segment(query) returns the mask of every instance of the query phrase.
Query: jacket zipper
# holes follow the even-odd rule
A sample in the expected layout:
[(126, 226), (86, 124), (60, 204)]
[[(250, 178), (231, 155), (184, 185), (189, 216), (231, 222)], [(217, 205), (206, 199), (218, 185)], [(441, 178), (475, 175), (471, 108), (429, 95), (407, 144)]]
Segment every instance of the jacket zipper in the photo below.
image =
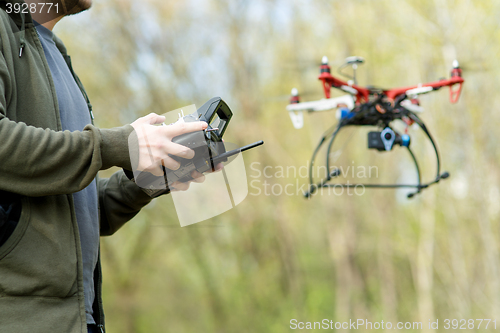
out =
[(104, 322), (105, 322), (102, 301), (102, 274), (100, 258), (100, 248), (96, 265), (94, 272), (94, 284), (95, 296), (93, 308), (94, 312), (94, 319), (101, 333), (105, 333)]
[(70, 55), (64, 55), (65, 60), (75, 81), (81, 92), (87, 104), (91, 120), (92, 125), (94, 122), (94, 116), (92, 110), (92, 105), (86, 92), (84, 89), (82, 84), (78, 77), (75, 73), (72, 67)]
[[(94, 310), (94, 319), (99, 329), (100, 333), (105, 333), (104, 322), (104, 315), (102, 301), (101, 283), (102, 275), (100, 259), (100, 250), (99, 248), (98, 259), (96, 265), (94, 269), (94, 283), (95, 297), (94, 302), (97, 306), (93, 306)], [(92, 110), (92, 106), (89, 99), (88, 95), (84, 89), (82, 84), (78, 77), (75, 73), (72, 67), (70, 55), (63, 55), (64, 58), (75, 81), (81, 92), (87, 104), (92, 124), (94, 124), (94, 116)]]
[[(96, 265), (94, 269), (94, 282), (95, 298), (93, 303), (97, 305), (96, 307), (92, 306), (94, 309), (94, 315), (95, 313), (94, 319), (99, 329), (100, 333), (105, 333), (104, 322), (104, 315), (102, 301), (101, 283), (102, 275), (100, 260), (100, 250), (99, 248), (98, 259)], [(81, 82), (78, 77), (75, 73), (72, 67), (71, 60), (70, 56), (61, 52), (62, 55), (73, 77), (85, 100), (87, 104), (91, 120), (91, 124), (94, 125), (94, 116), (92, 110), (92, 106), (90, 102), (89, 98)], [(24, 46), (25, 45), (21, 45), (20, 55), (21, 57)], [(39, 32), (35, 30), (39, 39), (40, 37)]]

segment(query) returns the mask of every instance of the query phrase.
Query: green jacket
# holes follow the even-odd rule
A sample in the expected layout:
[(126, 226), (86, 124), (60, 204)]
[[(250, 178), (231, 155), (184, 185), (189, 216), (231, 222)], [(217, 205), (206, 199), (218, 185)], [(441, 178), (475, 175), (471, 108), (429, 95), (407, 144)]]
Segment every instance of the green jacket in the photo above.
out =
[[(81, 250), (72, 194), (88, 186), (101, 170), (116, 166), (131, 170), (127, 144), (129, 135), (133, 130), (130, 125), (111, 129), (99, 129), (90, 124), (81, 132), (62, 132), (56, 93), (49, 68), (35, 28), (29, 14), (8, 15), (4, 10), (6, 2), (22, 2), (22, 0), (0, 0), (0, 94), (0, 199), (19, 200), (22, 208), (19, 221), (11, 236), (0, 248), (0, 333), (44, 332), (87, 333), (83, 288)], [(151, 199), (120, 171), (108, 179), (98, 179), (99, 206), (101, 235), (111, 235), (136, 214)], [(96, 284), (96, 301), (94, 305), (94, 315), (99, 326), (104, 324), (100, 294), (100, 265), (95, 272)], [(55, 41), (73, 73), (70, 60), (61, 41)], [(82, 85), (75, 74), (76, 80), (86, 98)]]

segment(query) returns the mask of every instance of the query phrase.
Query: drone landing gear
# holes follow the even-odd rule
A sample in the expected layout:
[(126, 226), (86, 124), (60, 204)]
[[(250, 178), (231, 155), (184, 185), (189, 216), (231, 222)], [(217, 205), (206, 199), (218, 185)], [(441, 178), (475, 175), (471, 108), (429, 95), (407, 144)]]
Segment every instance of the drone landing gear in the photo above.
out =
[(416, 195), (420, 193), (424, 189), (428, 188), (429, 186), (437, 183), (441, 180), (447, 179), (450, 175), (449, 172), (446, 171), (440, 174), (432, 181), (425, 183), (421, 183), (420, 171), (416, 160), (411, 150), (408, 147), (408, 149), (415, 163), (418, 179), (418, 184), (348, 184), (329, 184), (328, 182), (334, 178), (341, 176), (341, 171), (336, 168), (331, 172), (329, 177), (325, 178), (324, 180), (317, 184), (311, 184), (309, 189), (310, 190), (303, 194), (305, 198), (310, 198), (320, 188), (356, 188), (360, 187), (365, 188), (391, 189), (404, 188), (413, 188), (417, 190), (406, 195), (408, 198), (412, 198)]
[(438, 183), (440, 180), (448, 178), (450, 176), (448, 172), (444, 172), (440, 174), (437, 178), (430, 182), (422, 184), (420, 181), (420, 172), (418, 168), (418, 164), (415, 164), (417, 169), (418, 179), (419, 180), (418, 184), (328, 184), (328, 182), (334, 178), (341, 176), (341, 172), (339, 169), (335, 169), (331, 172), (330, 176), (319, 183), (310, 185), (309, 191), (303, 194), (305, 198), (310, 198), (320, 188), (356, 188), (360, 187), (365, 188), (391, 189), (404, 188), (414, 188), (417, 190), (406, 195), (408, 198), (412, 198), (416, 195), (420, 193), (424, 189), (428, 188), (430, 185)]
[(408, 198), (412, 198), (431, 185), (438, 183), (441, 180), (449, 177), (449, 172), (440, 173), (440, 159), (436, 144), (423, 122), (414, 113), (409, 113), (410, 118), (417, 123), (427, 136), (431, 143), (434, 149), (437, 163), (436, 164), (437, 169), (435, 179), (426, 183), (422, 183), (420, 169), (416, 158), (410, 147), (410, 138), (407, 134), (400, 135), (387, 126), (380, 132), (369, 132), (368, 139), (368, 148), (376, 149), (380, 151), (391, 151), (395, 143), (405, 148), (406, 147), (411, 156), (414, 163), (417, 174), (417, 184), (329, 184), (330, 180), (340, 176), (341, 172), (338, 168), (334, 168), (326, 178), (315, 184), (313, 180), (313, 168), (317, 153), (324, 143), (330, 138), (327, 151), (326, 162), (327, 170), (330, 170), (330, 152), (334, 141), (338, 133), (346, 124), (341, 121), (333, 132), (329, 131), (323, 136), (313, 154), (310, 165), (309, 174), (309, 178), (310, 182), (309, 191), (304, 194), (305, 198), (310, 198), (320, 188), (356, 188), (360, 187), (365, 188), (393, 189), (400, 188), (413, 188), (417, 190), (406, 195)]

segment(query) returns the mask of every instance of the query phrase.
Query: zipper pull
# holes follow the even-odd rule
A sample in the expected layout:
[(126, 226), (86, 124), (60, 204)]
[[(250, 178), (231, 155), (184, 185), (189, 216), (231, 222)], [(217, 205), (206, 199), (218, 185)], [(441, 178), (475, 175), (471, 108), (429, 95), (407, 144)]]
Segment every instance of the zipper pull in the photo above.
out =
[(84, 94), (84, 97), (87, 99), (87, 103), (90, 115), (92, 122), (94, 119), (93, 108), (91, 103), (88, 100), (88, 96), (87, 98)]

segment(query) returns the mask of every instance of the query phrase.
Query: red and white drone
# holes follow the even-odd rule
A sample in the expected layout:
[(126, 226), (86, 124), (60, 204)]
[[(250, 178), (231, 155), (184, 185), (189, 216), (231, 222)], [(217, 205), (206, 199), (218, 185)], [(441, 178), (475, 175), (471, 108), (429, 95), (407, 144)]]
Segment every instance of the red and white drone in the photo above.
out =
[[(342, 75), (348, 77), (348, 81), (342, 80), (332, 75), (327, 57), (323, 56), (318, 79), (322, 82), (325, 99), (301, 103), (297, 89), (292, 89), (292, 96), (287, 109), (295, 128), (299, 129), (303, 127), (303, 112), (327, 111), (336, 109), (339, 122), (325, 133), (322, 137), (312, 156), (309, 171), (310, 189), (305, 195), (308, 199), (318, 188), (327, 187), (350, 187), (363, 186), (369, 188), (416, 188), (415, 192), (408, 194), (409, 198), (441, 180), (450, 177), (448, 172), (440, 173), (440, 159), (436, 144), (425, 125), (416, 114), (423, 111), (417, 96), (434, 91), (446, 86), (450, 88), (449, 98), (451, 103), (456, 103), (459, 98), (464, 80), (458, 62), (454, 60), (450, 78), (428, 83), (419, 84), (414, 86), (388, 89), (381, 89), (373, 87), (362, 87), (357, 84), (356, 73), (358, 66), (364, 63), (364, 59), (360, 57), (348, 57), (338, 71)], [(391, 151), (396, 144), (407, 148), (415, 164), (418, 180), (416, 184), (328, 184), (331, 179), (340, 175), (340, 169), (330, 167), (330, 152), (334, 141), (340, 129), (346, 126), (374, 126), (379, 127), (380, 131), (368, 132), (368, 148), (380, 151)], [(425, 132), (435, 151), (437, 163), (436, 178), (426, 183), (421, 182), (420, 170), (416, 159), (410, 147), (410, 137), (406, 130), (404, 134), (400, 134), (389, 125), (396, 120), (402, 121), (408, 126), (416, 124)], [(316, 156), (321, 148), (328, 141), (326, 160), (326, 168), (329, 174), (318, 183), (314, 182), (312, 170)], [(331, 91), (332, 86), (348, 94), (331, 99)], [(341, 71), (348, 66), (352, 67), (353, 75), (347, 74)]]

